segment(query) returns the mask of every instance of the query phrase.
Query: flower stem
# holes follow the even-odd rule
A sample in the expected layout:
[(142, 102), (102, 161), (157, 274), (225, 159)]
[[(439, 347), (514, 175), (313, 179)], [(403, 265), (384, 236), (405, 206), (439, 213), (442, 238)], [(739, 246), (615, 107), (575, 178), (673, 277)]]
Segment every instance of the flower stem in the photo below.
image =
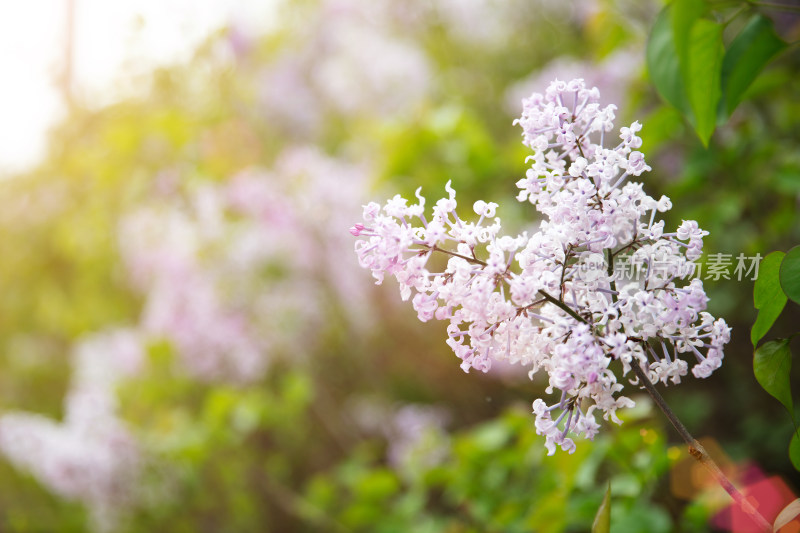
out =
[(631, 366), (632, 370), (654, 401), (687, 444), (689, 454), (709, 470), (717, 482), (750, 517), (764, 531), (772, 532), (773, 528), (769, 523), (753, 506), (728, 478), (710, 456), (701, 444), (693, 437), (671, 409), (640, 366), (634, 362)]
[(543, 296), (546, 300), (555, 305), (577, 320), (584, 323), (589, 324), (589, 322), (564, 303), (543, 290), (538, 290), (539, 294)]
[(773, 2), (755, 1), (747, 2), (756, 7), (762, 7), (768, 9), (791, 12), (800, 12), (800, 7), (787, 4)]
[(463, 259), (471, 263), (485, 266), (488, 264), (483, 261), (476, 258), (473, 258), (435, 246), (421, 245), (433, 252), (438, 251), (449, 255)]

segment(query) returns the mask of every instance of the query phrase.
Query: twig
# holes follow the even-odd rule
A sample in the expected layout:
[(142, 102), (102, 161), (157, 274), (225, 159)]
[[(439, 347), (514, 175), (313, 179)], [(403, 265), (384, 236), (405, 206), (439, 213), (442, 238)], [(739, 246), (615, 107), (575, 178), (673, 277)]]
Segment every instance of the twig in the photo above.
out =
[(445, 249), (435, 246), (437, 245), (431, 246), (422, 243), (423, 248), (434, 252), (438, 251), (449, 255), (463, 259), (471, 263), (486, 266), (487, 264), (486, 262), (473, 257), (473, 258)]
[(586, 324), (590, 323), (583, 317), (578, 314), (561, 301), (557, 299), (545, 291), (543, 290), (538, 290), (539, 294), (543, 296), (546, 300), (555, 305), (577, 320)]
[(800, 12), (800, 7), (789, 4), (785, 4), (773, 2), (755, 1), (750, 1), (749, 4), (753, 6), (782, 11), (793, 12), (795, 13)]
[(742, 508), (758, 525), (762, 529), (767, 532), (772, 532), (773, 528), (769, 523), (752, 505), (727, 477), (713, 460), (701, 444), (693, 437), (671, 409), (649, 379), (640, 365), (635, 362), (631, 365), (633, 371), (648, 393), (687, 444), (689, 454), (709, 470), (719, 484)]

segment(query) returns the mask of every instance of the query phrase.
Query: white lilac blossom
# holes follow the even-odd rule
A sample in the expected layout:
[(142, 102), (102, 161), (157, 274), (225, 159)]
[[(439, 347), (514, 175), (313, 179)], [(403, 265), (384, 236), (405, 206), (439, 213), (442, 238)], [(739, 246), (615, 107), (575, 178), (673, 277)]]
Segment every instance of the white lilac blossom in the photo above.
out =
[[(523, 115), (514, 122), (522, 126), (524, 143), (532, 149), (531, 167), (519, 182), (518, 201), (530, 201), (543, 216), (537, 231), (514, 236), (502, 235), (496, 204), (479, 201), (472, 206), (478, 221), (468, 220), (457, 215), (456, 191), (447, 183), (447, 197), (439, 199), (429, 213), (418, 189), (415, 204), (397, 195), (382, 206), (371, 202), (363, 208), (364, 221), (351, 228), (359, 261), (381, 283), (388, 272), (398, 280), (402, 299), (411, 301), (421, 321), (434, 319), (449, 321), (447, 343), (461, 360), (462, 369), (488, 371), (493, 361), (507, 361), (529, 367), (531, 376), (541, 369), (549, 376), (548, 394), (558, 394), (553, 404), (538, 398), (533, 405), (538, 433), (544, 435), (550, 455), (558, 446), (571, 453), (575, 448), (574, 435), (592, 439), (599, 429), (595, 414), (619, 424), (617, 409), (633, 406), (633, 401), (622, 395), (623, 386), (614, 371), (627, 376), (632, 364), (641, 365), (652, 382), (679, 383), (692, 363), (692, 373), (699, 378), (707, 377), (721, 364), (723, 346), (729, 339), (730, 327), (705, 311), (707, 300), (701, 280), (687, 281), (702, 250), (703, 232), (694, 221), (684, 221), (675, 232), (667, 233), (657, 215), (672, 208), (668, 198), (652, 199), (633, 178), (650, 169), (641, 153), (638, 121), (611, 134), (616, 107), (599, 105), (599, 91), (580, 80), (552, 82), (544, 94), (535, 93), (523, 101)], [(438, 254), (448, 258), (444, 266), (430, 259)]]

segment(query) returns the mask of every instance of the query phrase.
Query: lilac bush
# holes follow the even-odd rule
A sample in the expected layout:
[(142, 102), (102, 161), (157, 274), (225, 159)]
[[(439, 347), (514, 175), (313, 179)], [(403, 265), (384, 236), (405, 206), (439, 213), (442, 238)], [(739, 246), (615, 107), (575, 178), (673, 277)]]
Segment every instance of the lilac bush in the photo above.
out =
[[(420, 320), (448, 320), (448, 344), (462, 361), (462, 370), (488, 371), (493, 361), (505, 361), (529, 367), (531, 377), (541, 369), (549, 376), (548, 394), (556, 393), (556, 401), (550, 404), (539, 398), (533, 403), (537, 432), (545, 437), (549, 455), (559, 446), (572, 453), (576, 447), (570, 435), (592, 439), (600, 429), (594, 413), (620, 424), (616, 410), (635, 405), (625, 395), (611, 362), (626, 376), (633, 365), (641, 365), (651, 381), (678, 384), (692, 363), (692, 374), (703, 379), (721, 365), (724, 344), (730, 340), (730, 330), (725, 321), (706, 313), (707, 298), (701, 280), (692, 278), (706, 233), (693, 221), (685, 221), (673, 232), (664, 232), (664, 222), (655, 218), (672, 207), (667, 196), (655, 201), (634, 178), (650, 170), (641, 152), (640, 123), (621, 128), (617, 139), (608, 133), (614, 129), (615, 105), (600, 106), (598, 90), (577, 79), (568, 82), (554, 81), (543, 94), (536, 93), (523, 101), (523, 115), (514, 122), (522, 127), (524, 144), (532, 149), (530, 170), (517, 182), (519, 202), (530, 201), (543, 216), (537, 230), (513, 236), (503, 234), (496, 202), (477, 201), (472, 207), (478, 221), (463, 220), (457, 213), (456, 192), (449, 181), (445, 187), (448, 196), (437, 201), (429, 215), (418, 188), (414, 204), (397, 194), (382, 207), (373, 201), (364, 207), (363, 222), (351, 228), (360, 265), (371, 270), (379, 285), (387, 273), (398, 279), (402, 300), (411, 299)], [(446, 264), (434, 261), (436, 255), (447, 256)]]
[[(308, 352), (316, 337), (311, 333), (324, 326), (326, 309), (363, 285), (355, 262), (334, 260), (348, 236), (332, 232), (335, 222), (346, 226), (345, 213), (360, 203), (367, 175), (365, 169), (323, 155), (319, 150), (307, 147), (285, 150), (272, 170), (252, 169), (239, 173), (221, 185), (203, 184), (192, 189), (185, 197), (169, 197), (163, 202), (151, 202), (123, 217), (120, 234), (120, 250), (133, 284), (146, 298), (138, 327), (151, 339), (165, 339), (171, 344), (185, 373), (200, 381), (250, 383), (262, 378), (278, 355)], [(344, 317), (354, 329), (370, 322), (367, 302), (357, 302), (347, 307)]]
[[(152, 199), (121, 217), (119, 244), (122, 262), (132, 285), (143, 297), (143, 308), (137, 324), (98, 332), (79, 341), (71, 357), (72, 378), (64, 403), (63, 421), (24, 411), (0, 412), (0, 454), (59, 496), (86, 505), (93, 531), (112, 531), (124, 514), (144, 501), (142, 489), (155, 490), (142, 477), (148, 463), (159, 455), (159, 440), (124, 418), (118, 396), (119, 387), (148, 375), (151, 365), (149, 349), (164, 342), (175, 352), (174, 371), (197, 382), (243, 386), (264, 378), (273, 362), (283, 356), (299, 365), (317, 342), (314, 333), (325, 329), (326, 313), (366, 283), (354, 261), (340, 261), (339, 254), (350, 236), (334, 229), (346, 225), (347, 213), (360, 204), (367, 175), (366, 169), (326, 156), (316, 148), (288, 148), (270, 169), (249, 169), (220, 184), (187, 182), (185, 192), (165, 191), (162, 198)], [(370, 325), (370, 303), (361, 301), (340, 309), (343, 322), (355, 334)], [(163, 440), (180, 438), (167, 434)]]
[(115, 329), (84, 338), (75, 348), (72, 360), (73, 373), (69, 391), (64, 401), (64, 417), (60, 422), (39, 414), (24, 412), (3, 413), (0, 417), (0, 452), (15, 466), (29, 472), (45, 486), (62, 497), (86, 504), (93, 531), (111, 531), (118, 518), (118, 513), (136, 498), (140, 471), (144, 459), (140, 443), (118, 414), (116, 388), (120, 382), (140, 371), (145, 357), (138, 333), (127, 329)]

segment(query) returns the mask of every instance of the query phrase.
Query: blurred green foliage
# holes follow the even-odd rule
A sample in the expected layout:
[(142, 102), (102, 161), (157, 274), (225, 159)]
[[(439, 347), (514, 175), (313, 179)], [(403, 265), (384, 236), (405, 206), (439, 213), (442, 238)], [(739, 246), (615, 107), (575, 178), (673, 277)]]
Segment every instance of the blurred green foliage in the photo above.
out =
[(790, 376), (793, 356), (789, 343), (800, 332), (794, 331), (786, 338), (776, 339), (757, 345), (770, 330), (783, 311), (789, 299), (797, 304), (800, 299), (800, 246), (795, 246), (787, 253), (776, 251), (767, 255), (762, 262), (762, 272), (754, 287), (753, 295), (754, 305), (759, 312), (751, 331), (751, 341), (755, 350), (753, 364), (754, 375), (763, 389), (783, 405), (794, 425), (794, 430), (788, 450), (790, 460), (794, 467), (800, 472), (800, 431), (797, 427)]
[[(610, 480), (612, 532), (702, 531), (711, 510), (701, 501), (686, 505), (669, 494), (664, 478), (669, 469), (666, 432), (641, 413), (618, 428), (606, 428), (594, 443), (580, 443), (575, 454), (547, 457), (528, 410), (506, 406), (531, 401), (544, 387), (462, 374), (444, 343), (440, 325), (419, 325), (409, 310), (399, 311), (385, 301), (397, 295), (378, 292), (362, 297), (374, 299), (378, 325), (364, 338), (352, 337), (334, 316), (316, 351), (301, 361), (276, 365), (262, 383), (244, 386), (199, 383), (174, 372), (170, 346), (151, 345), (148, 371), (119, 390), (120, 412), (149, 451), (139, 502), (125, 513), (119, 531), (307, 531), (446, 532), (585, 531), (590, 528)], [(539, 17), (540, 5), (525, 3), (502, 45), (475, 44), (434, 19), (415, 26), (413, 36), (433, 62), (434, 88), (418, 107), (404, 116), (344, 115), (325, 108), (320, 133), (309, 139), (283, 129), (262, 112), (259, 101), (261, 70), (304, 39), (300, 26), (318, 7), (317, 1), (288, 3), (280, 30), (250, 44), (249, 52), (232, 60), (225, 52), (231, 31), (212, 36), (188, 64), (159, 69), (142, 81), (142, 94), (100, 109), (77, 105), (52, 133), (47, 157), (30, 173), (0, 182), (0, 408), (21, 409), (59, 418), (68, 384), (70, 347), (85, 334), (137, 320), (143, 303), (123, 273), (116, 238), (120, 215), (158, 192), (172, 173), (218, 182), (249, 166), (269, 167), (287, 145), (312, 142), (330, 153), (373, 163), (376, 194), (412, 193), (420, 185), (429, 196), (439, 194), (448, 179), (457, 184), (463, 206), (479, 198), (505, 201), (499, 215), (521, 228), (533, 222), (530, 208), (511, 201), (528, 155), (503, 101), (508, 87), (557, 57), (568, 56), (592, 65), (619, 49), (632, 48), (644, 62), (643, 43), (660, 7), (651, 3), (604, 0), (583, 18), (562, 14)], [(735, 112), (729, 113), (740, 94), (726, 101), (729, 120), (711, 136), (715, 123), (704, 125), (704, 148), (678, 111), (661, 103), (648, 80), (635, 75), (619, 113), (643, 121), (644, 150), (654, 171), (643, 180), (650, 195), (668, 194), (675, 205), (666, 226), (693, 218), (709, 232), (708, 252), (762, 254), (800, 241), (800, 155), (798, 55), (787, 53), (775, 60), (749, 87)], [(736, 327), (722, 374), (708, 383), (686, 385), (674, 399), (691, 429), (708, 431), (733, 450), (736, 459), (750, 459), (790, 477), (781, 439), (791, 429), (753, 377), (747, 332), (752, 321), (749, 284), (732, 280), (708, 285), (712, 308)], [(451, 434), (434, 435), (447, 453), (435, 464), (419, 458), (397, 469), (386, 460), (387, 437), (361, 429), (353, 418), (353, 402), (361, 397), (385, 404), (421, 403), (443, 405), (452, 413)], [(4, 531), (84, 531), (88, 525), (81, 505), (56, 498), (28, 476), (0, 460), (0, 528)], [(798, 319), (795, 305), (775, 325), (779, 334)], [(788, 15), (769, 13), (785, 28)], [(733, 389), (742, 402), (729, 401)]]
[(605, 494), (604, 480), (610, 480), (613, 531), (646, 532), (673, 531), (673, 523), (668, 513), (651, 499), (660, 478), (669, 467), (664, 439), (646, 418), (628, 419), (619, 430), (608, 433), (570, 455), (546, 456), (542, 438), (536, 435), (526, 410), (512, 409), (491, 421), (453, 435), (448, 454), (442, 462), (413, 472), (393, 471), (384, 467), (379, 448), (362, 446), (351, 458), (329, 474), (314, 476), (307, 489), (308, 501), (336, 520), (343, 531), (399, 532), (403, 531), (462, 532), (588, 531)]
[[(648, 42), (648, 67), (652, 81), (664, 99), (681, 112), (692, 124), (700, 140), (706, 147), (718, 121), (722, 123), (730, 116), (760, 72), (772, 58), (786, 48), (786, 43), (778, 37), (770, 20), (758, 12), (758, 4), (750, 2), (731, 2), (717, 3), (705, 0), (674, 0), (664, 8), (655, 23)], [(722, 34), (738, 19), (745, 19), (747, 23), (731, 38), (727, 48)]]

